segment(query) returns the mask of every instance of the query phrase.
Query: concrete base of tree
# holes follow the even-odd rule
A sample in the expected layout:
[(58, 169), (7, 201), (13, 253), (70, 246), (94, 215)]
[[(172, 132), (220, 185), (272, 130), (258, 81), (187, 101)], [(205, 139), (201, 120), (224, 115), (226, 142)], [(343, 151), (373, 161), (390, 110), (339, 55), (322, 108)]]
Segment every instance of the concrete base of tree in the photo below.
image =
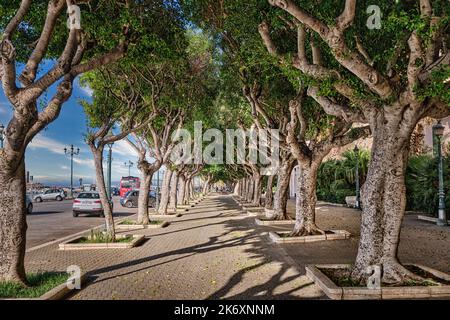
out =
[(166, 221), (163, 222), (159, 224), (151, 224), (147, 225), (139, 224), (120, 224), (116, 225), (116, 230), (121, 231), (128, 231), (146, 229), (155, 229), (167, 227), (169, 224), (170, 226), (170, 222)]
[(261, 217), (259, 218), (255, 218), (255, 223), (258, 225), (262, 226), (279, 225), (290, 225), (295, 224), (295, 220), (270, 220), (263, 218), (265, 217)]
[[(39, 297), (37, 298), (0, 298), (0, 300), (60, 300), (64, 298), (72, 292), (79, 289), (71, 289), (67, 286), (67, 282), (65, 282), (61, 284), (48, 291)], [(80, 283), (81, 287), (85, 284), (88, 279), (88, 276), (84, 273), (83, 272), (80, 276)]]
[(179, 213), (175, 214), (169, 214), (165, 215), (155, 214), (149, 215), (149, 219), (151, 220), (166, 219), (172, 219), (182, 217), (183, 215), (182, 213)]
[[(137, 246), (145, 240), (145, 235), (133, 235), (133, 240), (129, 242), (119, 243), (121, 242), (105, 243), (76, 243), (80, 240), (85, 236), (79, 236), (75, 238), (70, 239), (59, 244), (59, 249), (64, 251), (69, 250), (81, 250), (104, 249), (127, 249), (132, 248)], [(123, 238), (129, 236), (125, 234), (123, 235), (116, 235), (116, 238)]]
[(349, 239), (351, 235), (348, 231), (344, 230), (328, 230), (333, 233), (322, 235), (313, 235), (307, 236), (291, 237), (287, 236), (292, 232), (290, 231), (276, 232), (269, 232), (269, 236), (273, 242), (278, 243), (302, 243), (322, 241), (338, 240), (342, 240)]
[[(424, 215), (418, 215), (418, 219), (424, 221), (431, 222), (436, 224), (438, 220), (438, 218), (430, 216)], [(450, 226), (450, 220), (447, 220), (447, 221)]]
[[(325, 265), (308, 265), (305, 267), (307, 276), (318, 285), (329, 298), (337, 300), (354, 300), (385, 299), (422, 299), (450, 297), (450, 285), (428, 286), (381, 287), (380, 289), (370, 289), (366, 287), (339, 287), (326, 275), (320, 270), (325, 268), (330, 269), (342, 269), (352, 267), (348, 264), (327, 264)], [(431, 268), (416, 264), (410, 264), (430, 273), (436, 277), (444, 281), (450, 281), (450, 275)]]

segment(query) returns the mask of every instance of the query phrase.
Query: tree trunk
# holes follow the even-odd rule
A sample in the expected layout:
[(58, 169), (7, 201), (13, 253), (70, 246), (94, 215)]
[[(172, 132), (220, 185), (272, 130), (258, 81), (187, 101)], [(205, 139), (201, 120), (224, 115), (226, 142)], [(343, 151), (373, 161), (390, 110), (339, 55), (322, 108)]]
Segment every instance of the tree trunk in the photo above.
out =
[(106, 226), (106, 234), (110, 237), (111, 241), (115, 241), (115, 230), (113, 214), (110, 202), (107, 195), (104, 176), (103, 165), (103, 147), (99, 147), (97, 150), (93, 145), (90, 145), (94, 158), (96, 177), (96, 181), (100, 198), (102, 205), (105, 218)]
[(261, 186), (262, 178), (260, 174), (259, 173), (254, 173), (254, 177), (253, 182), (254, 180), (254, 185), (253, 194), (252, 205), (256, 206), (260, 206), (261, 202)]
[(169, 202), (169, 199), (170, 185), (172, 174), (173, 176), (173, 171), (167, 169), (164, 175), (163, 182), (161, 190), (161, 195), (160, 204), (158, 209), (158, 213), (166, 216)]
[(176, 212), (177, 202), (177, 197), (178, 177), (178, 173), (175, 171), (173, 171), (173, 172), (170, 183), (169, 205), (169, 209), (174, 211), (175, 212)]
[(203, 187), (202, 193), (205, 195), (206, 195), (209, 189), (209, 185), (211, 180), (211, 178), (207, 178)]
[(265, 208), (270, 209), (272, 209), (273, 205), (273, 192), (272, 192), (274, 176), (273, 175), (269, 175), (267, 181), (267, 186), (265, 194)]
[(141, 170), (142, 176), (140, 185), (138, 201), (138, 205), (137, 224), (148, 225), (150, 222), (148, 210), (149, 202), (149, 194), (151, 186), (152, 179), (154, 171), (147, 168)]
[(253, 201), (254, 191), (254, 180), (249, 178), (248, 181), (248, 189), (246, 202), (251, 203)]
[(178, 189), (177, 204), (179, 205), (183, 205), (185, 201), (184, 199), (185, 189), (185, 179), (184, 175), (180, 174), (178, 180)]
[[(6, 281), (17, 283), (24, 286), (26, 285), (26, 279), (24, 263), (26, 243), (26, 235), (27, 225), (26, 220), (25, 183), (25, 165), (23, 157), (17, 166), (6, 160), (3, 155), (4, 150), (0, 150), (0, 251), (0, 282)], [(15, 170), (8, 170), (8, 168), (15, 168)]]
[(188, 178), (189, 179), (185, 179), (184, 184), (184, 189), (183, 187), (184, 193), (183, 200), (183, 204), (189, 204), (189, 187), (190, 179)]
[(394, 118), (388, 118), (380, 113), (372, 126), (373, 139), (372, 154), (366, 181), (361, 191), (362, 209), (361, 235), (356, 260), (352, 274), (352, 278), (363, 283), (367, 280), (366, 270), (369, 265), (381, 265), (383, 274), (382, 283), (403, 283), (409, 280), (416, 280), (420, 279), (401, 265), (397, 257), (397, 253), (400, 236), (401, 226), (405, 210), (406, 200), (405, 173), (409, 148), (410, 137), (416, 123), (405, 124)]
[(296, 222), (291, 236), (302, 236), (324, 234), (324, 231), (318, 228), (315, 222), (315, 210), (317, 199), (316, 192), (317, 172), (323, 158), (313, 161), (298, 161), (299, 165), (299, 170), (297, 187), (296, 206)]
[(277, 186), (274, 198), (273, 215), (267, 217), (274, 220), (286, 220), (290, 219), (287, 213), (287, 204), (289, 191), (289, 187), (291, 174), (296, 162), (294, 158), (290, 158), (282, 162), (278, 175), (277, 180)]

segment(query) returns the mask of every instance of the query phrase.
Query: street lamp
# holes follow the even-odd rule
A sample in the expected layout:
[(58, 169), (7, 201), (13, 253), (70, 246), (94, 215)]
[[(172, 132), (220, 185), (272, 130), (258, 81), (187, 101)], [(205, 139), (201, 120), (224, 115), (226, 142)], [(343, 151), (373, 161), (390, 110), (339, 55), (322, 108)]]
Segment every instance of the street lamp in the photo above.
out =
[(360, 202), (360, 197), (359, 170), (359, 150), (356, 144), (354, 150), (354, 151), (356, 158), (355, 178), (356, 186), (356, 198), (355, 207), (359, 209), (361, 209)]
[(73, 145), (71, 145), (70, 149), (64, 148), (65, 155), (66, 154), (70, 154), (71, 158), (71, 182), (70, 187), (71, 185), (70, 192), (70, 197), (73, 198), (73, 159), (74, 155), (78, 155), (80, 151), (79, 147), (78, 149), (77, 147), (76, 152)]
[(131, 174), (131, 168), (134, 164), (133, 162), (129, 160), (127, 164), (127, 162), (124, 163), (125, 167), (128, 167), (129, 175), (128, 175), (130, 178)]
[(109, 146), (107, 161), (108, 161), (107, 168), (107, 194), (109, 201), (112, 201), (111, 178), (112, 180), (112, 148), (114, 143), (112, 142), (113, 143), (108, 143), (108, 148)]
[(4, 134), (5, 128), (3, 124), (0, 124), (0, 149), (3, 149), (4, 145)]
[(438, 166), (439, 188), (438, 192), (439, 198), (438, 216), (437, 225), (440, 226), (447, 226), (447, 221), (445, 209), (445, 195), (444, 191), (443, 168), (443, 164), (442, 151), (441, 140), (444, 134), (445, 127), (439, 120), (438, 123), (434, 125), (432, 129), (437, 141), (437, 146)]

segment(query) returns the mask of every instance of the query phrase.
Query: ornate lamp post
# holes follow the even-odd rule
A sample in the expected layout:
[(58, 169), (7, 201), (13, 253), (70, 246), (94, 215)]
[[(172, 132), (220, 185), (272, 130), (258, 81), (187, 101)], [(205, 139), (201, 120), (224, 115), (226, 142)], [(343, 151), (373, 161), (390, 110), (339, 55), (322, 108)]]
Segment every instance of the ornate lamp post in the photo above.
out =
[(0, 149), (3, 149), (4, 145), (4, 134), (5, 128), (3, 124), (0, 124)]
[(129, 160), (127, 164), (127, 162), (124, 162), (125, 167), (128, 167), (129, 175), (127, 176), (131, 176), (131, 167), (135, 164)]
[(74, 155), (78, 155), (80, 150), (78, 147), (76, 150), (76, 152), (73, 145), (71, 145), (70, 149), (64, 148), (65, 155), (66, 154), (70, 154), (71, 158), (71, 182), (70, 187), (71, 185), (70, 192), (70, 197), (73, 198), (73, 159)]
[(361, 209), (360, 202), (360, 194), (359, 175), (359, 150), (356, 144), (354, 150), (354, 151), (356, 158), (355, 178), (356, 188), (356, 198), (355, 207), (359, 209)]
[(437, 148), (438, 166), (439, 188), (438, 195), (439, 193), (439, 199), (438, 216), (437, 225), (444, 226), (448, 225), (446, 216), (445, 207), (445, 194), (444, 189), (443, 168), (443, 164), (442, 151), (441, 140), (443, 136), (445, 127), (439, 120), (438, 123), (433, 126), (433, 132), (437, 140)]

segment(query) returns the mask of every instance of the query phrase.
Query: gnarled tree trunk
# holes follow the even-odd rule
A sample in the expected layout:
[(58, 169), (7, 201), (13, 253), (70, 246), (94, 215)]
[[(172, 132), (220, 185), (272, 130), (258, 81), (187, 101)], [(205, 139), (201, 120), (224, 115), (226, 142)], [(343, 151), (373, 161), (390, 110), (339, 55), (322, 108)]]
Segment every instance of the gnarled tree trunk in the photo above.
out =
[(103, 148), (102, 146), (96, 149), (92, 144), (90, 147), (94, 157), (95, 170), (96, 174), (96, 181), (99, 194), (103, 209), (104, 217), (105, 215), (106, 231), (107, 235), (111, 238), (112, 241), (115, 241), (115, 231), (114, 220), (113, 216), (112, 207), (107, 195), (104, 176), (103, 165)]
[(150, 223), (148, 210), (149, 202), (149, 194), (151, 186), (152, 178), (155, 171), (148, 169), (141, 169), (142, 177), (140, 184), (139, 194), (138, 201), (138, 205), (137, 224), (147, 225)]
[(410, 137), (415, 126), (415, 122), (408, 123), (401, 121), (400, 116), (395, 117), (379, 113), (372, 125), (373, 139), (372, 154), (366, 181), (361, 191), (362, 211), (361, 236), (356, 260), (352, 274), (353, 279), (365, 282), (367, 277), (365, 273), (368, 266), (375, 265), (382, 265), (382, 279), (383, 283), (401, 283), (418, 277), (411, 273), (400, 264), (397, 255), (401, 226), (405, 210), (406, 201), (405, 172), (409, 150)]
[(173, 171), (173, 172), (170, 183), (169, 203), (169, 210), (171, 210), (174, 212), (176, 212), (177, 202), (177, 197), (178, 179), (178, 175), (177, 171)]
[(272, 209), (273, 205), (273, 193), (272, 191), (274, 179), (274, 175), (269, 175), (267, 179), (267, 185), (265, 195), (265, 208), (270, 209)]
[(178, 179), (178, 187), (177, 204), (179, 205), (183, 205), (185, 201), (184, 199), (185, 193), (185, 178), (183, 174), (179, 174)]
[(167, 214), (167, 212), (169, 201), (170, 184), (172, 175), (173, 175), (173, 171), (167, 169), (164, 175), (163, 182), (161, 190), (161, 197), (159, 206), (158, 211), (158, 213), (163, 215)]
[(281, 164), (277, 179), (277, 186), (274, 198), (273, 214), (267, 217), (276, 220), (286, 220), (290, 218), (287, 214), (287, 205), (290, 179), (292, 171), (295, 165), (295, 158), (290, 158)]
[(256, 206), (260, 206), (261, 202), (261, 186), (262, 178), (259, 172), (254, 172), (253, 180), (254, 182), (253, 183), (254, 187), (253, 188), (253, 194), (252, 205)]
[(24, 264), (27, 225), (26, 221), (25, 184), (25, 167), (24, 158), (21, 159), (19, 164), (9, 163), (4, 156), (4, 150), (0, 149), (0, 282), (9, 281), (21, 284), (26, 286), (26, 278)]
[(324, 232), (318, 228), (315, 222), (315, 208), (317, 200), (316, 192), (317, 172), (323, 158), (312, 161), (307, 160), (302, 161), (298, 160), (299, 166), (299, 170), (297, 187), (296, 206), (296, 222), (291, 236), (302, 236), (324, 234)]

